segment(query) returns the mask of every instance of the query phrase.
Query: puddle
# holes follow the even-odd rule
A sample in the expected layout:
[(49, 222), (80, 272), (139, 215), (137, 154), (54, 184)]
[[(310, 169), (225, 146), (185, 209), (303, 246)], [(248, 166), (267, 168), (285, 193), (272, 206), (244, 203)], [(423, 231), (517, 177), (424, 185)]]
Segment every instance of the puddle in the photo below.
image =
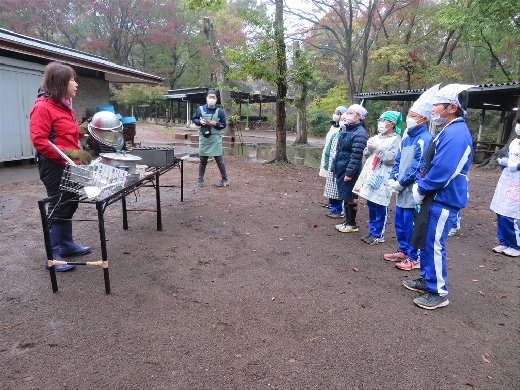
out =
[[(262, 163), (272, 160), (275, 156), (276, 145), (272, 143), (249, 143), (239, 144), (235, 143), (233, 144), (223, 144), (223, 150), (224, 156), (244, 156), (254, 162)], [(304, 165), (312, 167), (319, 167), (323, 148), (316, 146), (312, 146), (298, 147), (288, 146), (286, 150), (289, 161), (296, 165)], [(190, 155), (189, 161), (193, 157), (198, 157), (198, 145), (194, 147), (186, 144), (173, 144), (176, 150), (176, 154), (181, 154), (185, 153)]]

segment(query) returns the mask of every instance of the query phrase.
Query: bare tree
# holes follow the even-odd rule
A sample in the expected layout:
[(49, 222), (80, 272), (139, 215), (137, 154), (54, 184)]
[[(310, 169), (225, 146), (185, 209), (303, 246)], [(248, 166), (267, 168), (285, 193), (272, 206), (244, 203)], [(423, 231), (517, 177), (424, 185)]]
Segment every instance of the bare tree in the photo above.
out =
[[(213, 25), (208, 17), (204, 17), (204, 32), (207, 38), (218, 67), (217, 82), (221, 84), (220, 91), (220, 98), (227, 118), (229, 118), (232, 112), (231, 108), (232, 106), (230, 92), (230, 81), (227, 76), (229, 69), (229, 65), (225, 60), (223, 56), (222, 51), (218, 44)], [(225, 131), (225, 135), (234, 136), (234, 126), (227, 126)]]

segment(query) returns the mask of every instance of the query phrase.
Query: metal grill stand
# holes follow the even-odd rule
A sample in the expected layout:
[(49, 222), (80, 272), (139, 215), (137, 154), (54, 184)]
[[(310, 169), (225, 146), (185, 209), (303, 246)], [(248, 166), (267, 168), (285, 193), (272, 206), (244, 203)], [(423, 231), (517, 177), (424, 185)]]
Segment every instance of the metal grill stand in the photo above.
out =
[[(158, 232), (162, 230), (162, 221), (160, 195), (160, 176), (174, 168), (180, 168), (180, 186), (172, 185), (161, 187), (180, 187), (181, 197), (183, 203), (183, 159), (175, 158), (173, 162), (168, 166), (156, 168), (150, 168), (143, 177), (131, 184), (121, 188), (114, 185), (102, 192), (97, 198), (90, 199), (85, 196), (83, 187), (87, 183), (91, 184), (95, 182), (90, 172), (95, 170), (90, 168), (84, 169), (74, 178), (70, 179), (71, 172), (76, 175), (75, 169), (69, 169), (81, 167), (70, 167), (62, 179), (62, 185), (64, 189), (69, 186), (67, 190), (75, 193), (80, 196), (66, 201), (84, 204), (95, 204), (97, 212), (97, 219), (78, 219), (74, 221), (98, 221), (98, 225), (102, 259), (94, 262), (80, 262), (60, 261), (52, 259), (52, 251), (50, 239), (49, 222), (59, 220), (47, 214), (47, 204), (55, 198), (46, 198), (38, 202), (41, 218), (50, 278), (53, 292), (58, 292), (58, 286), (54, 265), (80, 265), (101, 266), (103, 270), (106, 294), (111, 294), (108, 264), (104, 218), (104, 212), (108, 206), (120, 200), (122, 205), (123, 229), (128, 230), (128, 211), (151, 211), (156, 212)], [(144, 187), (155, 187), (156, 209), (127, 210), (125, 197)], [(108, 184), (102, 184), (107, 178), (103, 178), (98, 185), (106, 186)], [(84, 183), (80, 183), (83, 179)]]

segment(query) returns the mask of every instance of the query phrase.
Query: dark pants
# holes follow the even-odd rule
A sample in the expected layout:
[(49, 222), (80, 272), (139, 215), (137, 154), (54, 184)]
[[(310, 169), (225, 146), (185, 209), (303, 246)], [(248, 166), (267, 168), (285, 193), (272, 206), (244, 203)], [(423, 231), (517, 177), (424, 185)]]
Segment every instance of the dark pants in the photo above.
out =
[[(46, 189), (48, 197), (52, 197), (52, 200), (48, 204), (48, 217), (54, 219), (71, 219), (73, 216), (78, 206), (78, 202), (74, 200), (79, 198), (76, 194), (65, 191), (61, 191), (59, 187), (60, 185), (62, 175), (65, 167), (49, 160), (44, 156), (40, 154), (38, 161), (38, 167), (40, 178)], [(66, 221), (59, 221), (59, 220), (52, 223), (61, 224)]]
[[(216, 162), (220, 172), (223, 180), (227, 180), (227, 176), (226, 169), (224, 163), (223, 156), (214, 156), (214, 158)], [(202, 180), (204, 176), (209, 156), (200, 156), (199, 173), (199, 180)]]

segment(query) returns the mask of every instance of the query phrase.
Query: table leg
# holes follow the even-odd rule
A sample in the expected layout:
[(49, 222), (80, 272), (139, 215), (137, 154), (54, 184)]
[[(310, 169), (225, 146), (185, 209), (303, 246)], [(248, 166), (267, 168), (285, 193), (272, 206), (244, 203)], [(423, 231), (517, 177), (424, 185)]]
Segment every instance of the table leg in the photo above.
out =
[(123, 221), (123, 228), (124, 230), (128, 230), (128, 219), (126, 202), (126, 198), (124, 195), (121, 200), (122, 207)]
[(156, 172), (155, 179), (156, 200), (157, 216), (157, 229), (158, 231), (162, 231), (162, 220), (161, 210), (160, 189), (160, 178), (159, 180), (160, 174)]
[[(100, 236), (102, 260), (108, 264), (106, 242), (106, 237), (104, 223), (104, 211), (103, 202), (99, 201), (100, 202), (96, 202), (96, 206), (98, 213), (98, 220), (99, 232)], [(111, 294), (110, 287), (110, 283), (108, 265), (103, 268), (105, 286), (105, 290), (106, 294)]]
[[(52, 252), (48, 222), (47, 218), (46, 213), (45, 201), (39, 201), (38, 203), (42, 222), (42, 226), (44, 235), (44, 239), (46, 255), (46, 259), (53, 259)], [(56, 276), (56, 272), (54, 266), (50, 266), (52, 267), (48, 267), (49, 272), (51, 281), (52, 289), (54, 293), (58, 292), (58, 288)]]

